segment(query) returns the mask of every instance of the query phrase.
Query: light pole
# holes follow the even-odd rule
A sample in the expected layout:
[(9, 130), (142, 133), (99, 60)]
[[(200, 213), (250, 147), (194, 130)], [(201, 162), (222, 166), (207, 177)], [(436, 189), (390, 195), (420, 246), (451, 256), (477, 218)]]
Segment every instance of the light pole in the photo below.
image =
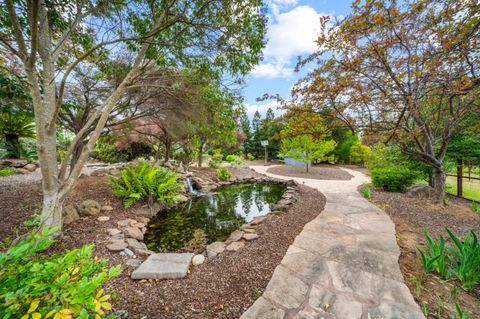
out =
[(261, 143), (262, 147), (263, 145), (265, 149), (265, 161), (264, 166), (265, 166), (269, 165), (267, 163), (267, 157), (268, 159), (267, 152), (267, 147), (269, 144), (268, 140), (262, 140)]

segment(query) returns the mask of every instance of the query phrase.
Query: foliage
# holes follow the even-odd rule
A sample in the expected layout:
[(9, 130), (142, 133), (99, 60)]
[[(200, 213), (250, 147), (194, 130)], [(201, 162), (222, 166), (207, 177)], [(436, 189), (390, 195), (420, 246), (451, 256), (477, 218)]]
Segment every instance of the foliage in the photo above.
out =
[(448, 261), (447, 257), (445, 253), (445, 239), (441, 236), (438, 244), (428, 233), (425, 229), (424, 231), (424, 235), (427, 240), (427, 242), (424, 247), (424, 250), (418, 248), (424, 272), (428, 274), (429, 273), (434, 270), (444, 279), (448, 279), (449, 271), (447, 261)]
[(370, 157), (371, 153), (371, 149), (367, 146), (364, 145), (359, 142), (357, 142), (352, 145), (350, 149), (349, 157), (350, 161), (356, 164), (364, 164), (366, 160)]
[(98, 141), (94, 149), (91, 154), (92, 157), (99, 160), (103, 162), (112, 163), (126, 162), (128, 159), (128, 155), (123, 152), (113, 145), (108, 143), (105, 143)]
[(147, 157), (151, 155), (153, 150), (152, 146), (144, 142), (134, 142), (136, 141), (129, 143), (126, 152), (128, 156), (128, 161), (131, 161), (140, 157)]
[(359, 192), (360, 192), (360, 193), (364, 198), (371, 199), (372, 193), (372, 191), (370, 187), (366, 186), (367, 187), (362, 187)]
[(330, 158), (326, 155), (335, 149), (336, 143), (334, 140), (327, 140), (329, 134), (327, 129), (320, 114), (310, 113), (308, 108), (304, 107), (300, 107), (287, 114), (288, 120), (286, 125), (281, 134), (282, 138), (281, 143), (281, 152), (284, 157), (291, 157), (305, 164), (307, 172), (308, 170), (308, 163), (316, 160), (320, 161), (329, 159)]
[(249, 153), (247, 154), (247, 158), (250, 162), (251, 161), (255, 160), (255, 156), (253, 154)]
[(480, 213), (480, 204), (478, 202), (474, 201), (472, 201), (471, 207), (472, 211), (477, 212), (475, 213)]
[(124, 199), (124, 206), (128, 208), (140, 199), (147, 199), (151, 208), (155, 199), (161, 202), (165, 202), (169, 205), (173, 204), (177, 199), (176, 193), (180, 190), (181, 186), (178, 180), (178, 176), (172, 171), (163, 167), (150, 166), (147, 162), (142, 162), (138, 164), (129, 165), (124, 169), (120, 171), (120, 178), (111, 177), (112, 190), (115, 195)]
[(418, 248), (424, 272), (428, 273), (435, 270), (442, 278), (447, 279), (452, 275), (461, 281), (462, 287), (466, 290), (473, 290), (480, 282), (480, 247), (476, 233), (472, 229), (463, 240), (457, 237), (450, 229), (446, 228), (446, 230), (454, 246), (446, 244), (445, 240), (441, 235), (438, 243), (424, 230), (424, 234), (427, 240), (423, 250)]
[(193, 233), (193, 236), (191, 240), (186, 244), (185, 249), (190, 252), (201, 253), (206, 250), (206, 247), (208, 243), (207, 236), (204, 230), (200, 229), (195, 229)]
[(40, 232), (31, 233), (27, 238), (12, 246), (4, 253), (0, 253), (0, 317), (6, 319), (10, 318), (35, 319), (46, 318), (63, 319), (82, 318), (103, 318), (106, 312), (110, 311), (112, 308), (109, 302), (110, 294), (106, 294), (101, 287), (106, 282), (120, 274), (120, 265), (112, 268), (108, 269), (106, 260), (100, 260), (92, 257), (93, 245), (86, 245), (81, 248), (71, 250), (58, 254), (46, 255), (41, 252), (50, 247), (55, 242), (49, 237), (57, 230), (46, 227)]
[(217, 178), (221, 181), (225, 181), (229, 179), (232, 175), (232, 174), (228, 169), (224, 168), (220, 168), (216, 170), (216, 172)]
[(332, 153), (334, 156), (336, 161), (343, 163), (348, 163), (350, 160), (350, 149), (355, 143), (359, 143), (359, 139), (358, 136), (353, 134), (350, 130), (343, 128), (332, 128), (332, 138), (338, 143)]
[(5, 169), (0, 169), (0, 176), (9, 176), (14, 175), (16, 171), (15, 170), (14, 168), (3, 168)]
[(470, 319), (472, 318), (470, 314), (471, 313), (466, 312), (460, 308), (459, 304), (457, 303), (455, 303), (455, 308), (457, 316), (458, 317), (453, 317), (452, 315), (452, 319)]
[(392, 167), (380, 168), (376, 168), (371, 170), (371, 174), (372, 182), (375, 187), (380, 187), (388, 191), (404, 191), (413, 184), (418, 178), (418, 174), (415, 172), (407, 168), (398, 166), (390, 166)]
[(226, 161), (230, 163), (235, 166), (238, 166), (243, 164), (244, 163), (243, 159), (239, 156), (235, 155), (227, 155), (226, 157)]
[(458, 238), (452, 231), (447, 228), (446, 230), (454, 245), (448, 247), (449, 253), (450, 253), (448, 257), (451, 265), (451, 273), (459, 279), (462, 283), (462, 287), (467, 290), (470, 290), (480, 283), (480, 247), (477, 236), (473, 230), (471, 230), (463, 241)]
[(6, 154), (3, 154), (3, 157), (20, 158), (35, 158), (37, 153), (30, 150), (20, 143), (20, 138), (35, 138), (35, 125), (33, 121), (33, 117), (31, 113), (20, 110), (16, 110), (13, 108), (4, 108), (0, 112), (0, 138), (5, 138), (5, 144)]

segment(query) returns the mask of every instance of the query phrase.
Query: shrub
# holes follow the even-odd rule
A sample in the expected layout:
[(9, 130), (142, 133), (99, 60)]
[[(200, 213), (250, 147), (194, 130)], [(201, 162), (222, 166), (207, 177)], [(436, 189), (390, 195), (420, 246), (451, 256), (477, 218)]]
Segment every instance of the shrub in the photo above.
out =
[(372, 182), (375, 187), (380, 187), (388, 191), (402, 191), (406, 190), (409, 186), (413, 185), (415, 181), (418, 177), (418, 173), (410, 170), (408, 168), (392, 166), (393, 167), (377, 168), (371, 170), (371, 174)]
[(152, 207), (155, 200), (167, 203), (169, 205), (173, 204), (177, 198), (176, 194), (180, 190), (181, 186), (178, 180), (177, 174), (166, 168), (152, 166), (145, 162), (127, 166), (125, 169), (121, 170), (119, 178), (110, 177), (114, 195), (124, 199), (124, 206), (128, 208), (137, 201), (141, 199), (147, 199), (150, 207)]
[(349, 157), (350, 161), (356, 164), (360, 164), (363, 165), (371, 156), (371, 149), (367, 146), (363, 145), (359, 141), (351, 146), (349, 153)]
[(359, 192), (360, 192), (360, 193), (364, 198), (371, 199), (372, 193), (371, 188), (369, 187), (362, 187)]
[(232, 175), (232, 174), (228, 169), (222, 168), (220, 168), (216, 170), (216, 174), (219, 180), (221, 181), (225, 181), (229, 179)]
[(103, 162), (111, 163), (126, 162), (128, 159), (128, 154), (125, 153), (119, 150), (118, 148), (111, 144), (99, 142), (97, 142), (95, 148), (91, 154), (92, 157)]
[(255, 160), (255, 156), (250, 153), (247, 154), (247, 158), (250, 162), (251, 161)]
[(148, 158), (152, 153), (153, 149), (149, 144), (142, 142), (131, 142), (126, 150), (126, 151), (128, 157), (128, 161), (131, 161), (140, 157), (144, 157)]
[(7, 176), (14, 175), (16, 171), (15, 170), (14, 168), (7, 168), (3, 169), (0, 169), (0, 176)]
[(226, 161), (234, 165), (235, 166), (242, 165), (243, 163), (243, 159), (241, 157), (234, 155), (230, 155), (226, 156)]
[(480, 204), (478, 203), (479, 202), (473, 201), (471, 205), (472, 212), (473, 211), (477, 213), (480, 213)]
[(31, 319), (50, 318), (60, 319), (83, 318), (101, 318), (112, 308), (108, 300), (111, 295), (105, 294), (101, 286), (112, 278), (120, 274), (120, 266), (107, 269), (107, 260), (100, 260), (92, 257), (93, 245), (86, 245), (81, 248), (67, 251), (60, 254), (47, 255), (40, 253), (51, 246), (54, 242), (50, 237), (56, 230), (45, 227), (41, 233), (33, 233), (26, 239), (9, 248), (5, 253), (0, 253), (0, 317), (4, 319), (13, 318)]

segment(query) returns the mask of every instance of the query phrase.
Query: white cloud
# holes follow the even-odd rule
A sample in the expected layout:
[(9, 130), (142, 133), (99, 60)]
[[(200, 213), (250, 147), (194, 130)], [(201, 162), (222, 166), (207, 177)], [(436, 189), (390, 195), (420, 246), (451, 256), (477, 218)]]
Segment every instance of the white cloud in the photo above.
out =
[(270, 107), (273, 111), (276, 117), (277, 117), (284, 114), (285, 110), (279, 108), (279, 103), (276, 101), (272, 101), (262, 104), (245, 104), (245, 110), (249, 118), (252, 119), (255, 112), (257, 111), (261, 114), (262, 118), (265, 118), (266, 112)]
[(293, 72), (292, 68), (287, 67), (287, 65), (283, 63), (264, 63), (259, 65), (250, 73), (255, 77), (273, 78), (282, 77), (288, 77), (292, 76)]
[(293, 73), (293, 66), (296, 56), (313, 53), (316, 48), (316, 40), (320, 32), (320, 24), (319, 19), (321, 14), (317, 12), (310, 6), (298, 6), (288, 11), (280, 13), (278, 11), (283, 8), (296, 4), (296, 0), (270, 0), (270, 4), (273, 14), (270, 18), (267, 34), (268, 42), (264, 51), (264, 55), (265, 61), (252, 71), (253, 77), (265, 77), (269, 78), (278, 77), (290, 77)]

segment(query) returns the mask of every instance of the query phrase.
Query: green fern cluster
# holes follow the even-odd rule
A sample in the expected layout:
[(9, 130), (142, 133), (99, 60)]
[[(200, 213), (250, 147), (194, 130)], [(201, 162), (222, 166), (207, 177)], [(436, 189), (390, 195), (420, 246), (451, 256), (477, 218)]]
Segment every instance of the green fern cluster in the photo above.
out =
[(177, 193), (181, 187), (176, 173), (166, 168), (152, 166), (145, 162), (127, 166), (125, 169), (121, 170), (119, 178), (110, 178), (114, 195), (123, 198), (125, 209), (131, 206), (137, 201), (143, 199), (147, 199), (150, 206), (152, 206), (155, 199), (161, 202), (165, 202), (169, 205), (173, 204), (177, 199)]

